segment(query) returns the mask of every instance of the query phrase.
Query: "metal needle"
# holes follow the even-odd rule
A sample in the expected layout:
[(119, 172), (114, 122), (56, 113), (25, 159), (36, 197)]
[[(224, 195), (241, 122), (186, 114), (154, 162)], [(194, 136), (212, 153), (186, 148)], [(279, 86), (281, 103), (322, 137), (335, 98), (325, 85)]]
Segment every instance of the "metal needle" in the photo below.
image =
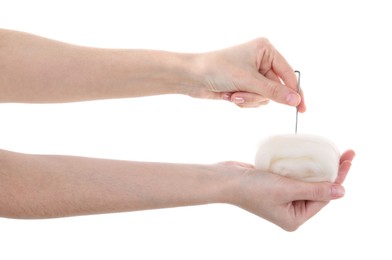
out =
[[(300, 71), (297, 71), (296, 69), (295, 73), (297, 74), (297, 89), (299, 95), (300, 93)], [(296, 108), (296, 115), (295, 130), (295, 134), (297, 134), (298, 118), (298, 105)]]

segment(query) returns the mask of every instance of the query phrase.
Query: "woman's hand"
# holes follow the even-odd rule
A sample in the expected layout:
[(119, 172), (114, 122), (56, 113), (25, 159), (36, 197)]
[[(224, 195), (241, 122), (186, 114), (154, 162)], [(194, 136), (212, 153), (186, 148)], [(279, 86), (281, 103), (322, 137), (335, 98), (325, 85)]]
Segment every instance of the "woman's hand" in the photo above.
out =
[(270, 99), (277, 102), (293, 106), (298, 106), (300, 112), (304, 112), (306, 108), (302, 94), (297, 94), (297, 80), (293, 69), (276, 49), (271, 44), (266, 38), (260, 38), (244, 44), (222, 50), (196, 55), (196, 72), (202, 80), (202, 87), (189, 88), (187, 94), (194, 97), (203, 98), (221, 99), (228, 100), (235, 103), (241, 107), (256, 107), (262, 105), (267, 104)]
[(251, 165), (235, 162), (229, 162), (211, 165), (138, 162), (68, 156), (23, 154), (0, 150), (0, 160), (2, 167), (0, 171), (0, 217), (19, 218), (47, 218), (106, 213), (219, 203), (230, 203), (249, 211), (289, 231), (293, 231), (324, 207), (330, 200), (342, 197), (344, 192), (342, 184), (348, 172), (354, 155), (354, 151), (347, 151), (341, 157), (339, 173), (335, 183), (308, 183), (287, 178), (274, 174), (257, 170)]
[(166, 94), (186, 94), (193, 97), (230, 100), (241, 107), (255, 107), (268, 103), (269, 99), (285, 104), (298, 107), (300, 112), (306, 111), (303, 96), (297, 94), (297, 80), (293, 70), (280, 53), (264, 38), (257, 39), (244, 44), (221, 50), (200, 54), (190, 54), (148, 50), (124, 49), (110, 49), (83, 47), (64, 43), (25, 33), (0, 29), (0, 67), (5, 68), (0, 71), (0, 102), (47, 103), (70, 102), (101, 99), (124, 98)]
[(271, 173), (258, 171), (251, 165), (235, 162), (227, 162), (220, 165), (226, 167), (226, 171), (233, 172), (231, 171), (241, 172), (237, 181), (233, 192), (229, 192), (229, 203), (236, 205), (265, 219), (275, 224), (288, 231), (293, 231), (321, 210), (331, 200), (340, 198), (344, 196), (344, 189), (341, 185), (345, 180), (355, 154), (352, 150), (348, 150), (341, 156), (338, 177), (334, 183), (323, 182), (315, 183), (302, 182)]

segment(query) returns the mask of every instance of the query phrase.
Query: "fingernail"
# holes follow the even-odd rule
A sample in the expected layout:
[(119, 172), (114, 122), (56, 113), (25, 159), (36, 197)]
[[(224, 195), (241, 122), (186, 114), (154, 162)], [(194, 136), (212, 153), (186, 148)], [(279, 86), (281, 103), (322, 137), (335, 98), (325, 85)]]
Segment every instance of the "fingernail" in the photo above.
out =
[(286, 100), (289, 105), (293, 106), (297, 106), (300, 102), (300, 98), (298, 94), (291, 93), (287, 96)]
[(241, 104), (245, 102), (245, 100), (241, 97), (235, 97), (233, 100), (234, 103), (237, 104)]
[(226, 93), (222, 95), (222, 99), (225, 100), (229, 101), (231, 96), (230, 94)]
[(342, 186), (338, 185), (335, 185), (331, 187), (331, 196), (334, 197), (338, 197), (336, 198), (343, 197), (345, 193), (345, 192), (344, 188)]

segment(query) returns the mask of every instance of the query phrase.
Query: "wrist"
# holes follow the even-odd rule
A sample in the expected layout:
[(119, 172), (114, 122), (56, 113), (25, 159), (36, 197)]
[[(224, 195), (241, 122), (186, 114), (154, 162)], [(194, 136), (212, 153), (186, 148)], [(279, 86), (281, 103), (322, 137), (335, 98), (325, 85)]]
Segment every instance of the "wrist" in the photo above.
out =
[(212, 165), (212, 171), (215, 177), (213, 187), (217, 188), (212, 198), (212, 203), (221, 203), (230, 204), (238, 206), (241, 200), (241, 186), (240, 188), (244, 173), (245, 169), (229, 162), (225, 162)]
[(205, 54), (180, 53), (163, 51), (149, 50), (130, 50), (128, 59), (130, 68), (127, 72), (130, 86), (137, 85), (138, 89), (133, 89), (133, 96), (139, 96), (165, 94), (181, 94), (193, 97), (205, 97), (205, 87), (207, 83), (205, 77), (208, 59), (206, 59)]
[[(143, 50), (141, 51), (131, 51), (133, 60), (130, 73), (129, 73), (131, 80), (137, 79), (138, 86), (145, 85), (144, 87), (147, 88), (146, 92), (152, 92), (149, 94), (181, 94), (188, 95), (194, 89), (199, 88), (202, 84), (196, 67), (197, 61), (197, 54), (171, 52), (152, 50)], [(134, 67), (139, 68), (134, 71)]]
[(189, 96), (194, 97), (193, 93), (200, 90), (203, 85), (203, 83), (199, 67), (200, 60), (198, 54), (184, 53), (170, 53), (170, 59), (168, 60), (168, 64), (169, 68), (168, 72), (172, 77), (172, 94), (181, 94)]

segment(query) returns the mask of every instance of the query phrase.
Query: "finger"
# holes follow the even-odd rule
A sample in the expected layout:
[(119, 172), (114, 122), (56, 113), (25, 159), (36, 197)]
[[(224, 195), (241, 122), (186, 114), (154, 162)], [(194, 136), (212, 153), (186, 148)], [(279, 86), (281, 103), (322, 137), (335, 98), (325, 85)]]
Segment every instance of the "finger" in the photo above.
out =
[[(289, 204), (290, 206), (290, 212), (291, 210), (290, 218), (282, 221), (283, 225), (282, 228), (289, 231), (293, 231), (297, 229), (297, 228), (308, 220), (316, 214), (324, 207), (329, 203), (328, 201), (324, 202), (325, 201), (314, 201), (304, 200), (300, 200), (298, 201), (294, 201)], [(287, 226), (287, 224), (288, 223), (291, 225)]]
[(231, 101), (231, 97), (233, 93), (231, 92), (224, 92), (220, 93), (221, 100), (222, 99), (227, 101)]
[(355, 153), (353, 150), (348, 150), (346, 151), (341, 155), (340, 162), (341, 163), (345, 161), (352, 161), (354, 158), (356, 154)]
[(348, 173), (351, 166), (351, 161), (347, 161), (349, 160), (342, 162), (339, 167), (339, 170), (338, 175), (335, 181), (336, 184), (342, 184), (346, 178)]
[(266, 102), (254, 103), (248, 103), (237, 105), (238, 106), (242, 108), (255, 108), (259, 107), (263, 105), (266, 105), (270, 102), (268, 101), (264, 101)]
[(246, 92), (236, 92), (232, 94), (230, 100), (234, 103), (240, 105), (240, 104), (251, 103), (262, 103), (268, 101), (268, 98), (265, 97), (257, 94)]
[[(266, 62), (267, 66), (260, 64), (257, 72), (259, 76), (260, 83), (256, 85), (262, 93), (261, 93), (256, 90), (255, 92), (267, 97), (268, 98), (280, 103), (292, 106), (298, 106), (301, 102), (301, 98), (297, 91), (297, 79), (293, 69), (279, 52), (267, 41), (269, 47), (265, 51), (266, 56), (269, 57)], [(280, 80), (272, 79), (268, 78), (264, 75), (271, 70), (275, 73), (273, 74), (271, 73), (268, 74), (269, 77), (274, 77), (274, 74), (279, 78), (282, 79), (284, 84), (281, 84)], [(263, 40), (259, 42), (264, 46), (266, 42)], [(302, 105), (301, 107), (301, 111), (305, 111)]]
[[(298, 108), (298, 112), (302, 113), (306, 111), (306, 108), (304, 96), (304, 92), (302, 86), (299, 86), (299, 94), (301, 98), (301, 102), (300, 103), (297, 107)], [(296, 79), (297, 81), (297, 85), (296, 89), (298, 93), (298, 80), (300, 79)]]
[(273, 60), (271, 66), (276, 75), (280, 78), (281, 78), (285, 85), (290, 88), (294, 90), (297, 90), (297, 78), (294, 72), (294, 70), (288, 63), (282, 55), (276, 50), (274, 59)]
[(273, 70), (269, 70), (263, 75), (267, 78), (276, 82), (281, 83), (281, 81), (279, 77), (277, 76)]
[(302, 113), (306, 111), (306, 108), (304, 96), (303, 90), (301, 87), (300, 92), (301, 102), (298, 106), (298, 110), (301, 114)]
[(234, 166), (241, 167), (249, 169), (254, 169), (255, 167), (254, 165), (242, 162), (234, 161), (227, 161), (223, 162), (219, 163), (219, 164), (227, 166)]
[(306, 206), (305, 221), (309, 219), (315, 215), (330, 202), (328, 200), (327, 202), (321, 201), (306, 201)]
[[(306, 111), (306, 107), (304, 97), (303, 89), (301, 87), (300, 89), (300, 93), (299, 93), (301, 98), (301, 102), (298, 106), (298, 111), (302, 113)], [(270, 70), (266, 72), (265, 77), (279, 83), (281, 83), (281, 81), (279, 77), (275, 74), (273, 70)], [(296, 90), (298, 91), (298, 87)]]
[(341, 155), (339, 168), (338, 173), (338, 175), (335, 181), (336, 184), (342, 184), (346, 178), (349, 171), (351, 167), (352, 163), (351, 163), (355, 156), (355, 152), (352, 150), (347, 150)]
[(284, 85), (277, 82), (269, 79), (260, 74), (254, 76), (259, 81), (255, 85), (254, 92), (258, 94), (266, 97), (280, 103), (292, 106), (298, 106), (301, 102), (301, 98), (299, 94), (294, 90), (289, 88)]
[[(303, 89), (301, 87), (300, 89), (300, 93), (299, 93), (301, 98), (301, 102), (298, 106), (298, 111), (302, 113), (306, 111), (306, 107), (304, 97)], [(265, 77), (276, 82), (281, 83), (281, 81), (279, 77), (275, 74), (273, 70), (270, 70), (265, 73)], [(298, 89), (297, 90), (298, 92)]]
[(220, 98), (224, 100), (229, 101), (234, 103), (240, 107), (245, 108), (251, 108), (258, 107), (262, 105), (265, 105), (269, 103), (269, 100), (266, 98), (257, 94), (245, 92), (234, 92), (236, 93), (228, 92), (223, 92), (225, 93), (221, 93)]
[(314, 183), (298, 182), (298, 186), (296, 190), (296, 194), (294, 194), (293, 200), (299, 200), (322, 201), (328, 201), (340, 198), (344, 196), (345, 191), (343, 186), (337, 184), (333, 184), (325, 182), (319, 183)]
[[(283, 80), (284, 85), (294, 90), (298, 91), (298, 81), (293, 69), (288, 63), (282, 55), (277, 51), (276, 50), (275, 58), (272, 63), (271, 69), (275, 72), (276, 76)], [(303, 93), (302, 90), (300, 94), (301, 98), (301, 102), (298, 106), (298, 111), (301, 112), (305, 112), (306, 110), (305, 100), (304, 99)]]

